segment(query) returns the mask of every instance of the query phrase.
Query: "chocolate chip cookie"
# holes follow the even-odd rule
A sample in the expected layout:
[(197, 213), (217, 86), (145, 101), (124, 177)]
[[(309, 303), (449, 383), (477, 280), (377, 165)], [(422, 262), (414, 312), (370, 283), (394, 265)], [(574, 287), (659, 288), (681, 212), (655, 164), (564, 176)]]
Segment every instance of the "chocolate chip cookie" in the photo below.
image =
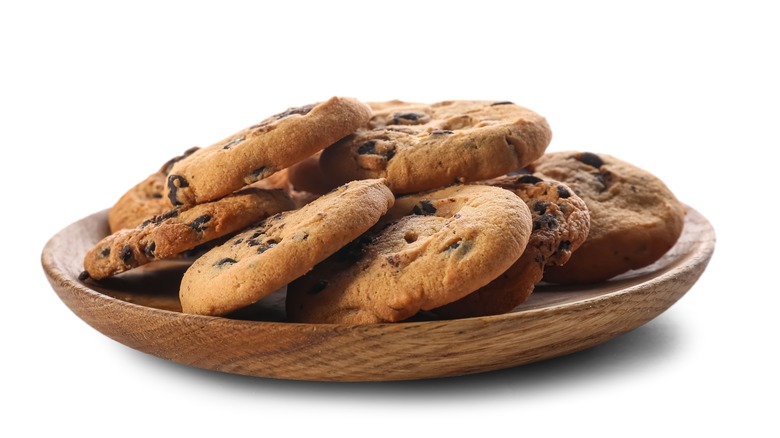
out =
[(662, 181), (650, 172), (606, 154), (575, 151), (548, 153), (526, 168), (535, 175), (560, 181), (567, 185), (584, 200), (590, 213), (591, 225), (588, 238), (565, 265), (546, 269), (543, 280), (558, 283), (589, 283), (603, 281), (630, 270), (646, 266), (656, 261), (674, 245), (682, 231), (686, 209)]
[(374, 228), (288, 286), (286, 306), (288, 319), (298, 322), (358, 324), (401, 321), (414, 315), (420, 310), (430, 310), (454, 301), (487, 284), (511, 266), (520, 256), (528, 241), (532, 226), (529, 209), (519, 197), (507, 190), (496, 187), (469, 185), (459, 185), (435, 191), (398, 198), (395, 205)]
[(162, 214), (172, 208), (169, 202), (163, 195), (168, 174), (175, 163), (187, 157), (199, 149), (197, 146), (189, 149), (179, 156), (173, 158), (167, 162), (156, 172), (150, 175), (127, 192), (109, 209), (108, 218), (110, 231), (114, 233), (125, 228), (134, 228), (150, 217)]
[(205, 203), (189, 208), (179, 207), (147, 219), (138, 226), (131, 229), (122, 229), (98, 242), (86, 255), (84, 261), (85, 270), (89, 277), (98, 280), (112, 276), (152, 261), (172, 257), (205, 243), (241, 229), (268, 216), (294, 208), (292, 202), (282, 190), (265, 190), (249, 187), (214, 202)]
[(530, 174), (512, 175), (481, 182), (485, 184), (503, 188), (513, 192), (524, 201), (530, 210), (533, 224), (530, 239), (521, 257), (505, 272), (485, 286), (459, 300), (434, 310), (437, 315), (448, 318), (458, 318), (502, 314), (510, 311), (527, 299), (543, 276), (546, 267), (564, 265), (585, 240), (590, 228), (590, 218), (585, 202), (565, 185), (557, 181), (545, 180)]
[(323, 151), (319, 165), (327, 177), (337, 182), (359, 179), (385, 177), (393, 193), (404, 194), (439, 188), (458, 182), (471, 182), (496, 177), (525, 166), (542, 155), (551, 139), (551, 131), (545, 119), (532, 111), (509, 102), (483, 101), (446, 101), (430, 105), (392, 101), (372, 104), (373, 114), (369, 124)]
[(250, 184), (266, 178), (332, 144), (368, 122), (371, 112), (368, 106), (353, 99), (334, 97), (327, 101), (286, 110), (204, 149), (200, 152), (176, 163), (167, 178), (166, 196), (174, 206), (198, 204), (219, 198)]
[(393, 204), (394, 197), (382, 180), (371, 179), (350, 182), (296, 210), (275, 215), (239, 234), (197, 259), (184, 274), (179, 291), (183, 312), (208, 315), (222, 315), (252, 304), (302, 275), (374, 225)]

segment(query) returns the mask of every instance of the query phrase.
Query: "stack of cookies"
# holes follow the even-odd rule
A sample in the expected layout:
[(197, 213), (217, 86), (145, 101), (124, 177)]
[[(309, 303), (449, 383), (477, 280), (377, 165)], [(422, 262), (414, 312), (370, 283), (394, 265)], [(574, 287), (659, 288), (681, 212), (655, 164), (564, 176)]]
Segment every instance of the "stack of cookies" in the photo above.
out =
[(428, 105), (395, 101), (365, 104), (353, 99), (335, 97), (327, 101), (286, 110), (205, 148), (192, 148), (167, 163), (121, 197), (108, 213), (111, 233), (85, 254), (83, 280), (99, 281), (156, 260), (179, 257), (200, 250), (180, 282), (182, 312), (205, 315), (228, 315), (286, 287), (286, 313), (290, 322), (359, 324), (403, 321), (423, 310), (447, 319), (507, 313), (526, 300), (540, 281), (570, 284), (602, 282), (626, 271), (650, 265), (671, 248), (681, 234), (686, 209), (660, 180), (644, 170), (608, 155), (577, 151), (545, 153), (552, 134), (544, 117), (508, 101), (447, 101)]

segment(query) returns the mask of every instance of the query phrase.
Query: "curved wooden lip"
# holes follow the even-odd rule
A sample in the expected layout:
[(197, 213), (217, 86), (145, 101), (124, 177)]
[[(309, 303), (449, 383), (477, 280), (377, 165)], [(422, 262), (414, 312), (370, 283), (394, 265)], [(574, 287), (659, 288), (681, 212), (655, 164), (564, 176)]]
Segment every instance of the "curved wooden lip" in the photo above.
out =
[(630, 294), (637, 290), (650, 287), (654, 284), (662, 283), (687, 271), (696, 270), (700, 263), (707, 263), (714, 252), (716, 239), (714, 230), (707, 219), (691, 207), (688, 207), (688, 215), (698, 221), (702, 222), (709, 238), (697, 241), (696, 247), (681, 261), (664, 273), (629, 287), (601, 294), (585, 299), (527, 309), (518, 310), (504, 314), (471, 318), (370, 324), (316, 324), (272, 321), (259, 321), (232, 319), (221, 317), (189, 314), (146, 306), (118, 299), (89, 288), (79, 282), (76, 275), (67, 274), (54, 250), (61, 239), (68, 235), (83, 222), (107, 215), (107, 209), (85, 217), (69, 225), (50, 238), (42, 251), (41, 262), (46, 275), (53, 286), (55, 282), (77, 294), (82, 294), (97, 300), (104, 300), (114, 306), (120, 306), (132, 311), (154, 312), (169, 318), (186, 318), (205, 322), (217, 320), (228, 321), (232, 324), (260, 325), (270, 328), (283, 328), (304, 327), (308, 329), (330, 330), (336, 327), (341, 328), (380, 329), (386, 327), (396, 328), (400, 325), (432, 326), (450, 323), (478, 320), (484, 322), (496, 322), (511, 319), (529, 317), (550, 312), (571, 311), (603, 301), (613, 299), (622, 295)]

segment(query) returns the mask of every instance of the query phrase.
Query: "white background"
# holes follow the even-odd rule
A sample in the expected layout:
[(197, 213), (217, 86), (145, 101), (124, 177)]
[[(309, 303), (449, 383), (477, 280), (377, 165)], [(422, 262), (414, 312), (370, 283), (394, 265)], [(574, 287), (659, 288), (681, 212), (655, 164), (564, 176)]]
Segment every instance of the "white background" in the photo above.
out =
[[(0, 392), (4, 405), (0, 427), (24, 436), (52, 428), (87, 436), (287, 434), (394, 435), (443, 434), (555, 436), (596, 432), (603, 436), (656, 436), (681, 433), (777, 436), (777, 352), (778, 266), (776, 152), (780, 143), (780, 86), (778, 14), (759, 2), (577, 2), (497, 2), (485, 0), (429, 6), (399, 0), (378, 5), (367, 2), (279, 2), (273, 5), (137, 2), (108, 6), (106, 2), (4, 2), (0, 8), (0, 192), (2, 196), (2, 351)], [(611, 154), (657, 173), (681, 199), (706, 215), (719, 235), (715, 255), (700, 282), (672, 308), (649, 324), (602, 346), (564, 358), (484, 375), (427, 381), (374, 384), (325, 384), (248, 378), (191, 369), (148, 356), (114, 342), (86, 325), (66, 308), (50, 288), (40, 267), (39, 254), (49, 237), (75, 220), (111, 205), (125, 190), (192, 145), (206, 146), (285, 108), (325, 99), (335, 94), (367, 100), (399, 99), (428, 102), (449, 99), (513, 100), (546, 116), (555, 134), (549, 150), (579, 149)]]

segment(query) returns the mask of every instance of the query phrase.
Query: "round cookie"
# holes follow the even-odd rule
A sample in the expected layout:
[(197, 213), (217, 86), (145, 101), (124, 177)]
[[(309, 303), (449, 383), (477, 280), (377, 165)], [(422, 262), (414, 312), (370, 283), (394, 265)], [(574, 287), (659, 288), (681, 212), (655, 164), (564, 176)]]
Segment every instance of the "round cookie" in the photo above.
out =
[(169, 202), (163, 195), (168, 175), (174, 164), (200, 149), (197, 146), (189, 149), (179, 156), (173, 158), (167, 162), (156, 172), (150, 175), (127, 192), (109, 209), (108, 218), (110, 231), (114, 233), (125, 228), (134, 228), (142, 223), (146, 219), (170, 210), (171, 206)]
[(320, 159), (320, 167), (326, 176), (336, 182), (358, 179), (385, 177), (392, 192), (399, 194), (412, 193), (450, 185), (456, 182), (471, 182), (496, 177), (525, 166), (542, 155), (551, 139), (551, 131), (545, 119), (532, 111), (509, 102), (481, 101), (446, 101), (430, 105), (391, 101), (370, 104), (374, 112), (369, 124), (324, 150)]
[(173, 205), (191, 205), (214, 200), (250, 184), (263, 179), (305, 158), (339, 140), (367, 122), (371, 113), (368, 106), (353, 99), (333, 97), (329, 101), (286, 110), (204, 149), (197, 154), (176, 163), (168, 176), (165, 194)]
[(485, 286), (461, 299), (434, 310), (435, 314), (448, 318), (460, 318), (500, 314), (509, 312), (528, 298), (536, 285), (542, 278), (546, 266), (563, 266), (586, 239), (590, 228), (590, 218), (585, 202), (563, 184), (556, 181), (546, 181), (532, 175), (503, 176), (481, 183), (503, 188), (513, 192), (525, 202), (531, 213), (533, 227), (529, 241), (521, 257), (505, 272)]
[(509, 268), (521, 255), (531, 232), (531, 217), (528, 207), (514, 194), (498, 187), (458, 185), (436, 191), (399, 198), (389, 213), (371, 230), (306, 275), (288, 285), (286, 307), (288, 319), (295, 322), (358, 324), (401, 321), (414, 315), (420, 310), (430, 310), (456, 300), (485, 285)]
[(102, 239), (86, 255), (84, 261), (85, 270), (89, 277), (98, 280), (112, 276), (155, 260), (172, 257), (205, 243), (239, 230), (269, 216), (294, 207), (291, 201), (282, 190), (264, 190), (253, 187), (249, 187), (213, 202), (205, 203), (189, 208), (174, 208), (162, 214), (149, 218), (136, 228), (121, 230)]
[(213, 249), (195, 261), (184, 274), (180, 289), (180, 299), (184, 313), (211, 315), (222, 315), (252, 304), (302, 275), (374, 225), (393, 204), (394, 197), (382, 180), (373, 179), (350, 182), (296, 210), (278, 214), (235, 236), (222, 245)]
[(588, 238), (565, 265), (549, 267), (545, 272), (543, 280), (556, 283), (591, 283), (605, 280), (630, 270), (646, 266), (656, 261), (672, 247), (681, 234), (686, 210), (662, 181), (647, 171), (609, 155), (575, 151), (548, 153), (526, 169), (536, 175), (560, 181), (567, 185), (584, 200), (590, 213), (591, 225)]

